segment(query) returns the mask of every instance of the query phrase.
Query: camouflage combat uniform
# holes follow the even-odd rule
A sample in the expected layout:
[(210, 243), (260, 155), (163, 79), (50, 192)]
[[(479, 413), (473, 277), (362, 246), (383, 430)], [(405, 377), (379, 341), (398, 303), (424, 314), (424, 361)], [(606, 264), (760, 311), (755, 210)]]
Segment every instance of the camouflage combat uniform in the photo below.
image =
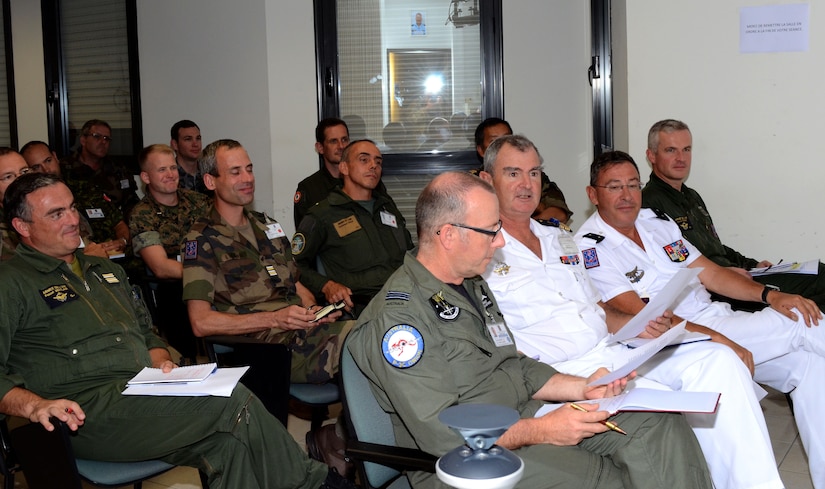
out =
[(64, 181), (75, 194), (76, 200), (78, 197), (76, 187), (79, 182), (87, 182), (91, 185), (89, 190), (94, 189), (93, 194), (113, 203), (119, 209), (123, 216), (127, 216), (131, 209), (139, 200), (137, 193), (137, 185), (131, 172), (110, 160), (104, 160), (100, 169), (96, 172), (80, 161), (77, 152), (61, 161), (61, 170)]
[[(129, 217), (129, 225), (134, 255), (139, 258), (142, 249), (152, 246), (159, 245), (163, 247), (168, 258), (174, 259), (178, 257), (183, 239), (194, 223), (208, 213), (210, 206), (209, 198), (193, 190), (177, 189), (178, 202), (177, 206), (168, 206), (158, 203), (151, 193), (147, 193), (141, 201), (133, 208)], [(198, 352), (198, 343), (192, 331), (186, 307), (182, 300), (182, 281), (178, 279), (163, 280), (154, 278), (150, 269), (141, 262), (141, 267), (145, 268), (156, 309), (153, 319), (159, 330), (171, 345), (188, 361), (195, 362)]]
[(123, 212), (113, 200), (93, 182), (81, 179), (70, 180), (66, 177), (66, 183), (73, 193), (78, 211), (88, 222), (91, 229), (91, 237), (92, 241), (100, 243), (117, 239), (115, 228), (120, 221), (125, 221)]
[(158, 203), (149, 192), (144, 197), (132, 210), (129, 217), (129, 227), (132, 238), (132, 247), (136, 256), (141, 249), (155, 245), (162, 245), (168, 257), (173, 258), (179, 254), (181, 245), (186, 234), (197, 220), (207, 215), (210, 207), (209, 199), (204, 195), (192, 190), (177, 189), (178, 205), (173, 207), (168, 206)]
[(13, 256), (17, 243), (17, 237), (15, 232), (6, 222), (4, 212), (2, 207), (0, 207), (0, 262), (7, 260)]
[[(290, 244), (279, 224), (263, 215), (245, 210), (257, 243), (252, 243), (226, 222), (213, 206), (208, 216), (195, 224), (187, 235), (182, 250), (183, 260), (183, 300), (206, 300), (219, 312), (242, 314), (277, 310), (301, 302), (296, 292), (298, 270), (290, 250)], [(292, 349), (292, 381), (321, 383), (330, 380), (337, 371), (343, 338), (352, 326), (352, 322), (338, 322), (319, 326), (311, 330), (286, 331), (275, 328), (250, 335), (262, 341), (286, 344)]]

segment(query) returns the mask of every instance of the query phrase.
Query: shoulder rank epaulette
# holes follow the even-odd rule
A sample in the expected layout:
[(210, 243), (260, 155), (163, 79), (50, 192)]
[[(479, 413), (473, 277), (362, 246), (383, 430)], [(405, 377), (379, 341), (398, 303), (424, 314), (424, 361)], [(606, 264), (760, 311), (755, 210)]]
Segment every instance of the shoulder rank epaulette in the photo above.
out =
[(562, 223), (554, 218), (548, 219), (539, 219), (536, 221), (540, 224), (545, 226), (556, 227), (568, 232), (572, 231), (567, 224)]
[(605, 236), (594, 233), (588, 233), (582, 236), (585, 238), (589, 238), (597, 243), (599, 243), (605, 239)]
[(670, 220), (669, 216), (663, 211), (659, 209), (655, 208), (651, 208), (652, 211), (656, 214), (657, 218), (667, 221)]

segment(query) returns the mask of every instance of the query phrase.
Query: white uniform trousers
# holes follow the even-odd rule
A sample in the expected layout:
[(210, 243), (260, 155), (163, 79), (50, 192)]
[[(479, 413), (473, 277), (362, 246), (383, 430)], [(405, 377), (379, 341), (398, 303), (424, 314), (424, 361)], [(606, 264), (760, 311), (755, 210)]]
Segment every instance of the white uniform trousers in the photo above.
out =
[(817, 426), (825, 405), (825, 389), (822, 382), (825, 377), (825, 323), (808, 328), (802, 321), (794, 322), (770, 308), (754, 313), (731, 311), (728, 306), (715, 303), (693, 321), (718, 331), (752, 352), (757, 367), (754, 379), (783, 392), (790, 392), (794, 405), (794, 413), (799, 433), (809, 461), (809, 467), (814, 487), (818, 489), (825, 489), (825, 444)]
[[(753, 381), (743, 362), (726, 346), (706, 341), (668, 348), (657, 354), (637, 370), (639, 377), (633, 382), (641, 387), (691, 391), (722, 392), (717, 412), (713, 414), (685, 414), (705, 455), (715, 487), (719, 489), (774, 489), (783, 487), (778, 471), (764, 419), (756, 392), (765, 393)], [(575, 375), (588, 376), (599, 367), (614, 368), (613, 361), (627, 348), (621, 345), (604, 346), (604, 341), (578, 359), (556, 363), (552, 366), (561, 372)]]

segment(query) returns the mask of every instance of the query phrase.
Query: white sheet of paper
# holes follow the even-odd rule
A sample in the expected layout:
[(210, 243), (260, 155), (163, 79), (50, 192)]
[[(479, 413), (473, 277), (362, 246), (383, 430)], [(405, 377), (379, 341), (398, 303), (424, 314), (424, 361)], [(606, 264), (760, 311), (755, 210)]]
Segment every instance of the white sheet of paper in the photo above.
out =
[(683, 268), (678, 271), (658, 294), (650, 300), (648, 304), (632, 318), (616, 333), (611, 336), (608, 343), (614, 343), (636, 337), (644, 331), (647, 324), (661, 315), (666, 310), (671, 308), (692, 279), (698, 275), (703, 269), (701, 268)]
[[(655, 339), (640, 347), (632, 349), (628, 348), (626, 352), (618, 355), (614, 363), (614, 370), (610, 373), (586, 385), (593, 386), (605, 385), (615, 380), (621, 379), (629, 374), (665, 347), (685, 330), (686, 321), (683, 321)], [(616, 369), (615, 364), (622, 365)]]
[[(612, 398), (576, 401), (575, 404), (599, 404), (599, 410), (606, 411), (612, 415), (620, 411), (648, 411), (673, 412), (714, 413), (717, 407), (721, 394), (717, 392), (700, 392), (672, 391), (637, 387)], [(537, 417), (559, 408), (565, 404), (549, 404), (544, 406), (536, 413)]]
[(124, 395), (165, 396), (210, 396), (229, 397), (240, 379), (249, 368), (247, 365), (243, 367), (220, 368), (201, 382), (178, 383), (144, 384), (130, 385), (121, 393)]
[(819, 259), (802, 262), (790, 262), (773, 265), (768, 267), (754, 268), (748, 271), (753, 276), (762, 276), (782, 273), (805, 274), (818, 275)]

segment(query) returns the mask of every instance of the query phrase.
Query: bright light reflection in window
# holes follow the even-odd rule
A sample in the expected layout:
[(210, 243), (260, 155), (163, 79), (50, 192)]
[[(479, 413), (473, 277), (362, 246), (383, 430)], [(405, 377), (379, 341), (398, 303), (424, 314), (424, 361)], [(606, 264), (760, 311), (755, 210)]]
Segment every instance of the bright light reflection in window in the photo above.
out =
[(442, 76), (434, 74), (427, 77), (424, 83), (426, 94), (439, 94), (442, 89), (444, 84)]

